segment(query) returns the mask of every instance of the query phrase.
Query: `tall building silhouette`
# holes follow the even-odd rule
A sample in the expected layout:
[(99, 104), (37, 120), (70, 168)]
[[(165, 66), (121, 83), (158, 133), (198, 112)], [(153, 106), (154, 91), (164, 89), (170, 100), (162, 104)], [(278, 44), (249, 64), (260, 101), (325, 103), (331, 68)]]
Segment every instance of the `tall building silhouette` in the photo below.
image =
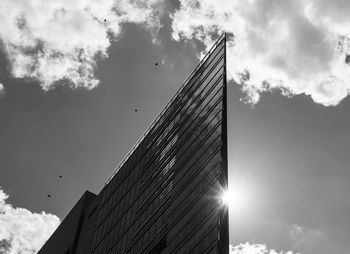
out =
[[(224, 33), (186, 80), (182, 86), (157, 118), (135, 145), (108, 179), (102, 191), (95, 197), (90, 193), (86, 193), (39, 252), (39, 254), (87, 254), (131, 253), (140, 254), (168, 254), (172, 253), (205, 254), (227, 254), (229, 245), (228, 212), (220, 197), (228, 184), (227, 159), (226, 54), (226, 38)], [(58, 241), (69, 243), (60, 249), (56, 247)]]

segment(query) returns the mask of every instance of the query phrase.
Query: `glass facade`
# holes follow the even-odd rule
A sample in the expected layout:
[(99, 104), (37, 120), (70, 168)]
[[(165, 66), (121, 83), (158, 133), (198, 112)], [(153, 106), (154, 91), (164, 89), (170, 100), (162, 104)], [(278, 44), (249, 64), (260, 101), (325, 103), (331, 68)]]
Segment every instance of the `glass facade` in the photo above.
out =
[(220, 193), (227, 188), (227, 151), (226, 108), (226, 62), (225, 35), (222, 35), (206, 56), (192, 73), (165, 109), (113, 175), (99, 195), (98, 214), (90, 254), (124, 253), (149, 254), (188, 253), (192, 254), (217, 253), (224, 254), (228, 253), (228, 229), (227, 208), (220, 204)]

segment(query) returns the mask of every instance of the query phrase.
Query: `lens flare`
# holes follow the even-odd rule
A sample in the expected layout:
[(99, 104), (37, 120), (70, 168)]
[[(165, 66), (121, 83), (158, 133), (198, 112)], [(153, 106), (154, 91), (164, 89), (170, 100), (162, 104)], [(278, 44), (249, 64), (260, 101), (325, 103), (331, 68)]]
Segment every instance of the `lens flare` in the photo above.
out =
[(247, 193), (243, 190), (243, 188), (236, 186), (238, 187), (228, 189), (223, 193), (221, 198), (223, 203), (225, 203), (230, 209), (237, 210), (241, 210), (246, 206), (248, 201), (248, 197)]

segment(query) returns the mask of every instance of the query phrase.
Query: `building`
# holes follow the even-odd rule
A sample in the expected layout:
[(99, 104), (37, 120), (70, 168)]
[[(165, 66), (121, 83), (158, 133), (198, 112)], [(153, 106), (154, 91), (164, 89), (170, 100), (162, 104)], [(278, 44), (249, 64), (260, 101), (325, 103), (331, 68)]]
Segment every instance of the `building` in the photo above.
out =
[[(176, 94), (108, 179), (104, 188), (87, 207), (77, 204), (72, 211), (78, 206), (86, 208), (81, 210), (82, 215), (72, 218), (71, 212), (38, 254), (53, 253), (71, 254), (82, 253), (98, 254), (121, 253), (168, 254), (173, 253), (228, 254), (228, 208), (221, 202), (221, 195), (228, 186), (227, 157), (226, 66), (226, 38), (223, 34), (209, 52), (190, 75)], [(69, 241), (64, 234), (66, 220), (79, 220), (77, 227), (81, 233), (67, 236)], [(61, 236), (60, 241), (72, 243), (62, 252), (46, 252)], [(89, 252), (82, 250), (80, 246), (88, 246)]]
[(90, 192), (86, 191), (77, 203), (62, 222), (57, 229), (37, 254), (60, 254), (83, 253), (89, 253), (89, 245), (88, 243), (92, 241), (93, 232), (96, 220), (96, 213), (90, 209), (97, 206), (97, 196)]

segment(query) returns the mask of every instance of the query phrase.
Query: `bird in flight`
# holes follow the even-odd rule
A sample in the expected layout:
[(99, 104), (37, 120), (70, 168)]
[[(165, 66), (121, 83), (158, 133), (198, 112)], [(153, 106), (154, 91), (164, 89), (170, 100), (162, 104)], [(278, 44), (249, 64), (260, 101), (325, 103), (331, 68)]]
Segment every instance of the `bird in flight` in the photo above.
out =
[(350, 55), (346, 55), (345, 62), (345, 63), (350, 65)]
[(50, 198), (52, 197), (50, 194), (46, 195)]

